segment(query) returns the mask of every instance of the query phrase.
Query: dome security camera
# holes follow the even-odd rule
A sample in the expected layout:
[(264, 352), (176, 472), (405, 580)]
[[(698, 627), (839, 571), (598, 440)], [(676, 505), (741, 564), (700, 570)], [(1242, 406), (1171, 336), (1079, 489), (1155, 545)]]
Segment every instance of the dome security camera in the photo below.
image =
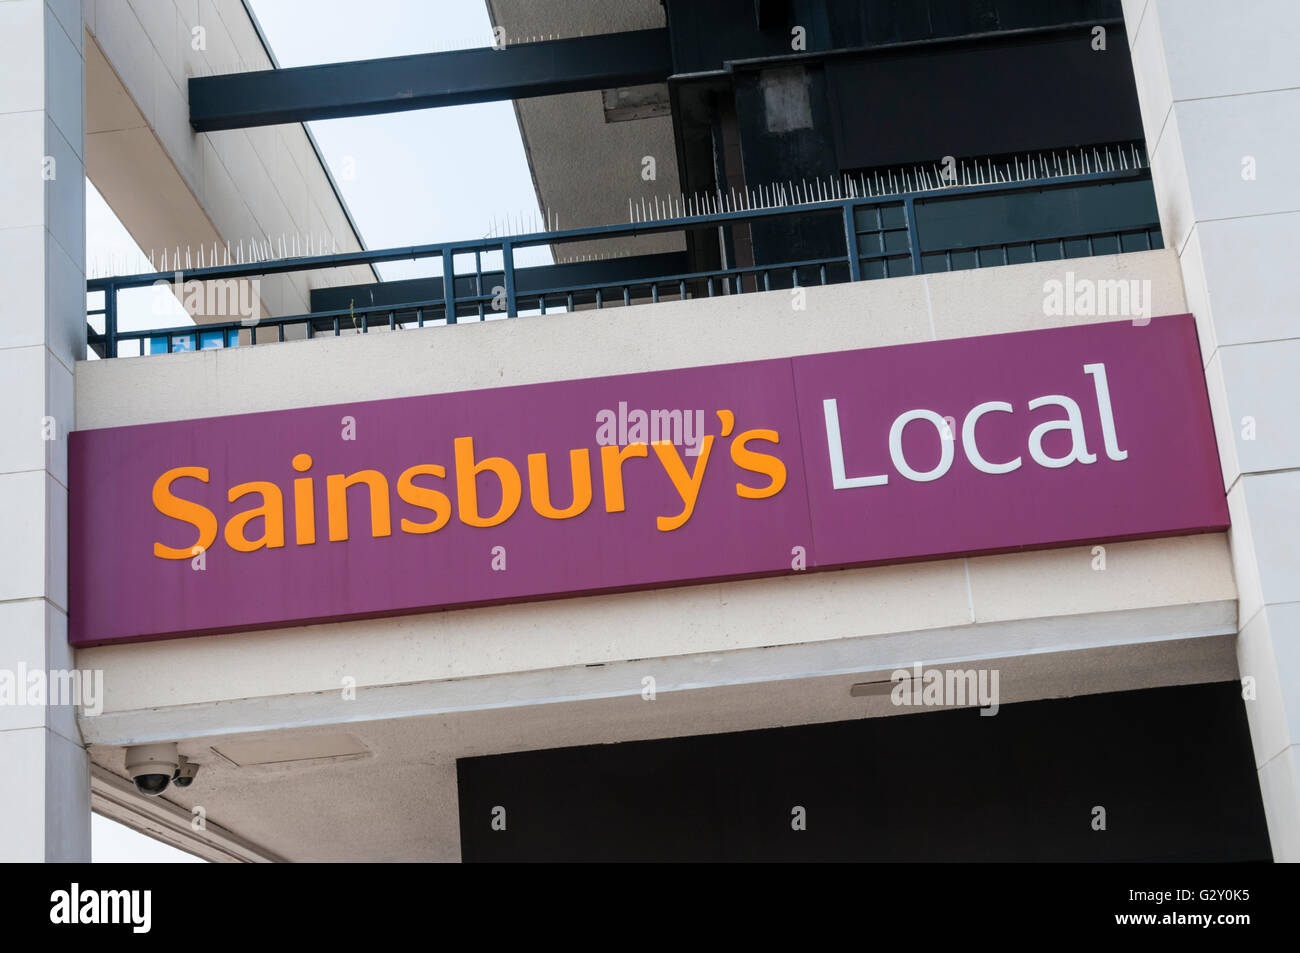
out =
[[(177, 773), (183, 759), (178, 755), (176, 742), (134, 746), (127, 748), (125, 759), (126, 770), (140, 793), (155, 797), (161, 795)], [(193, 771), (187, 777), (186, 784), (192, 779)]]
[(176, 787), (183, 788), (191, 785), (200, 766), (191, 761), (185, 756), (181, 755), (178, 762), (178, 766), (172, 778), (172, 782)]

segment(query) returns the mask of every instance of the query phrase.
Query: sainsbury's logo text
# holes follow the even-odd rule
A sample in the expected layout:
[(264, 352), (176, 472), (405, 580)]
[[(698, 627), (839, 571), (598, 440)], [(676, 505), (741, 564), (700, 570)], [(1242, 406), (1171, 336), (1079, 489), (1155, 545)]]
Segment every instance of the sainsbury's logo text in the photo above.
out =
[[(503, 456), (478, 457), (471, 435), (453, 439), (451, 476), (443, 463), (417, 462), (392, 478), (376, 469), (324, 475), (325, 535), (329, 542), (347, 541), (354, 531), (349, 512), (348, 490), (364, 491), (369, 501), (369, 530), (372, 537), (390, 537), (394, 531), (393, 494), (408, 508), (396, 523), (402, 534), (434, 534), (455, 518), (465, 525), (482, 528), (501, 526), (523, 509), (526, 478), (528, 507), (541, 519), (563, 521), (582, 515), (596, 503), (609, 515), (626, 511), (624, 468), (640, 458), (658, 466), (678, 495), (679, 509), (655, 517), (659, 532), (676, 531), (692, 518), (719, 436), (703, 435), (696, 460), (688, 464), (676, 445), (666, 440), (600, 447), (594, 464), (589, 447), (568, 450), (567, 490), (552, 492), (555, 465), (547, 452), (528, 453), (522, 468)], [(286, 546), (286, 494), (290, 501), (293, 543), (300, 546), (316, 544), (320, 533), (316, 516), (317, 478), (311, 472), (315, 461), (307, 452), (294, 455), (289, 465), (299, 475), (286, 492), (277, 481), (261, 480), (232, 485), (224, 494), (229, 504), (250, 498), (258, 504), (231, 515), (224, 525), (224, 543), (238, 553)], [(153, 555), (163, 559), (188, 559), (216, 543), (220, 526), (214, 509), (195, 499), (190, 481), (210, 483), (210, 468), (193, 464), (170, 469), (156, 478), (151, 495), (157, 512), (192, 527), (197, 534), (193, 542), (177, 548), (156, 540)], [(786, 463), (769, 450), (781, 442), (776, 430), (750, 429), (731, 436), (735, 421), (731, 410), (719, 410), (722, 439), (729, 438), (729, 457), (738, 468), (754, 475), (753, 482), (735, 482), (734, 493), (743, 500), (760, 500), (777, 495), (787, 483)], [(482, 512), (479, 480), (494, 482), (492, 499), (501, 498), (494, 512)], [(254, 525), (261, 534), (249, 537)]]

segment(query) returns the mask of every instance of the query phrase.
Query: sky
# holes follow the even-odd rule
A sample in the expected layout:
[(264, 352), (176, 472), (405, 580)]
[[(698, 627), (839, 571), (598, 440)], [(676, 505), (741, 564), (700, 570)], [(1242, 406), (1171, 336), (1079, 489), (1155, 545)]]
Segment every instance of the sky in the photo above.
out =
[(176, 849), (105, 817), (95, 814), (92, 818), (92, 863), (204, 863), (202, 859)]
[[(368, 247), (377, 248), (485, 237), (495, 219), (537, 214), (538, 207), (512, 103), (505, 101), (308, 123)], [(252, 7), (282, 68), (492, 45), (491, 27), (484, 0), (367, 0), (365, 17), (356, 17), (356, 0), (253, 0)], [(381, 276), (389, 280), (428, 272), (410, 262), (380, 265)], [(539, 260), (519, 260), (521, 265), (549, 263), (549, 250), (538, 248)], [(334, 25), (348, 23), (347, 31)]]
[[(368, 249), (485, 237), (495, 221), (539, 214), (515, 114), (509, 101), (483, 104), (315, 122), (308, 124)], [(357, 0), (253, 0), (251, 4), (281, 67), (490, 46), (491, 32), (484, 0), (364, 0), (365, 17), (356, 16)], [(90, 274), (148, 272), (148, 260), (89, 181), (87, 185), (87, 261)], [(92, 824), (93, 861), (202, 862), (195, 858), (96, 814)], [(126, 329), (187, 325), (192, 321), (174, 297), (143, 288), (120, 300), (119, 325)], [(380, 266), (381, 277), (390, 280), (432, 273), (429, 263), (398, 262)], [(536, 248), (516, 256), (521, 265), (550, 263), (549, 249)]]
[[(476, 238), (487, 235), (495, 222), (540, 214), (513, 106), (509, 101), (313, 122), (308, 125), (368, 249)], [(484, 0), (365, 0), (366, 16), (356, 17), (356, 0), (252, 0), (251, 4), (280, 66), (288, 67), (486, 46), (493, 41)], [(94, 188), (87, 183), (87, 260), (90, 275), (151, 271), (147, 259)], [(193, 323), (179, 303), (148, 288), (124, 292), (119, 299), (119, 327), (131, 330)], [(441, 262), (434, 260), (385, 263), (377, 269), (385, 281), (441, 273)], [(549, 247), (518, 250), (515, 261), (522, 266), (551, 263)]]

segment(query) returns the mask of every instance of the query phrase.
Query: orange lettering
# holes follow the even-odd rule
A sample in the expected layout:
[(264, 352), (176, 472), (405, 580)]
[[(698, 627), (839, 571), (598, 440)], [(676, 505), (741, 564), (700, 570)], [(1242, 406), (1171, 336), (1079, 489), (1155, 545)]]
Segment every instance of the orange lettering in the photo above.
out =
[[(455, 467), (460, 520), (468, 525), (479, 527), (490, 527), (502, 524), (516, 511), (522, 496), (522, 485), (518, 472), (510, 461), (499, 457), (490, 457), (476, 463), (474, 459), (473, 437), (459, 437), (454, 440)], [(490, 517), (483, 517), (478, 514), (477, 475), (485, 471), (491, 471), (497, 476), (502, 486), (502, 500), (497, 512)]]
[(605, 491), (605, 508), (607, 512), (624, 512), (625, 506), (622, 467), (624, 461), (631, 457), (648, 457), (648, 445), (639, 442), (630, 444), (622, 448), (610, 445), (601, 446), (602, 475)]
[(176, 549), (154, 542), (154, 555), (160, 558), (177, 560), (192, 558), (195, 547), (206, 551), (216, 539), (218, 528), (216, 516), (206, 507), (177, 497), (171, 493), (170, 486), (176, 480), (182, 478), (193, 478), (205, 483), (209, 482), (209, 469), (200, 467), (180, 467), (165, 471), (153, 485), (152, 500), (156, 510), (165, 516), (193, 525), (199, 532), (198, 540), (190, 547)]
[(413, 466), (402, 473), (398, 479), (397, 488), (399, 497), (405, 502), (435, 513), (435, 519), (427, 523), (417, 523), (403, 518), (400, 523), (403, 532), (415, 534), (425, 534), (434, 532), (447, 524), (451, 514), (451, 504), (449, 498), (442, 492), (415, 484), (414, 477), (427, 474), (445, 479), (445, 468), (439, 465), (429, 464)]
[(363, 483), (369, 486), (370, 498), (372, 537), (385, 537), (391, 535), (391, 516), (388, 484), (383, 474), (375, 470), (363, 470), (350, 475), (334, 474), (326, 476), (329, 541), (343, 541), (349, 539), (348, 517), (346, 491), (348, 487)]
[(551, 503), (546, 455), (542, 453), (529, 454), (527, 459), (531, 502), (535, 511), (545, 518), (558, 520), (575, 517), (587, 509), (592, 499), (592, 488), (590, 468), (590, 454), (586, 448), (570, 450), (570, 462), (573, 486), (573, 504), (566, 509), (558, 510)]
[(741, 468), (752, 472), (769, 476), (771, 481), (767, 487), (758, 488), (736, 483), (736, 492), (740, 497), (748, 499), (764, 499), (775, 495), (784, 487), (787, 477), (786, 468), (782, 460), (773, 455), (749, 450), (745, 445), (751, 440), (761, 440), (779, 445), (779, 436), (775, 430), (748, 430), (735, 438), (731, 446), (731, 458)]
[[(233, 487), (229, 490), (228, 501), (232, 503), (250, 493), (260, 493), (263, 498), (262, 506), (239, 513), (227, 522), (224, 533), (227, 544), (236, 552), (252, 552), (262, 548), (279, 548), (284, 546), (284, 518), (282, 493), (275, 484), (267, 482), (250, 482)], [(244, 531), (247, 524), (258, 517), (264, 518), (264, 532), (261, 538), (251, 541), (246, 538)]]
[[(295, 479), (294, 484), (295, 524), (296, 541), (298, 545), (314, 544), (316, 540), (314, 502), (314, 488), (312, 478)], [(301, 453), (293, 458), (292, 465), (296, 471), (304, 472), (312, 467), (312, 459), (309, 454)]]
[(682, 499), (685, 508), (676, 517), (657, 517), (657, 526), (660, 531), (671, 531), (685, 524), (691, 516), (699, 494), (707, 462), (714, 439), (714, 435), (707, 435), (702, 442), (700, 452), (693, 473), (688, 473), (675, 445), (665, 441), (656, 441), (653, 446), (666, 472)]

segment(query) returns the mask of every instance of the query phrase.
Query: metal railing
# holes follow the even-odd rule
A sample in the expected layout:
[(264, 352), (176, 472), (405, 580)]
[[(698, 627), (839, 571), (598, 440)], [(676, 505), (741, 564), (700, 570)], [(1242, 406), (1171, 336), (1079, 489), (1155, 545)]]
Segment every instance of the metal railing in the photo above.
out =
[[(90, 279), (87, 293), (103, 293), (103, 307), (87, 311), (88, 317), (102, 317), (101, 329), (87, 323), (88, 345), (102, 357), (117, 357), (122, 342), (139, 342), (139, 354), (285, 341), (286, 331), (309, 338), (502, 317), (653, 302), (850, 281), (1161, 247), (1159, 223), (1147, 219), (1080, 234), (1017, 235), (1015, 239), (979, 243), (978, 235), (947, 247), (924, 247), (918, 229), (918, 205), (970, 196), (1050, 190), (1092, 183), (1114, 183), (1149, 179), (1149, 168), (1139, 168), (871, 195), (848, 189), (840, 197), (790, 204), (727, 210), (725, 201), (712, 206), (716, 210), (647, 221), (379, 250), (367, 250), (195, 268), (180, 273), (186, 282), (228, 282), (300, 272), (430, 258), (441, 263), (442, 297), (305, 313), (296, 315), (125, 331), (118, 327), (119, 292), (172, 281), (176, 274), (170, 271)], [(719, 231), (800, 217), (839, 218), (844, 248), (836, 254), (775, 263), (734, 264), (709, 270), (550, 286), (521, 291), (516, 287), (516, 255), (520, 249), (678, 232)]]

